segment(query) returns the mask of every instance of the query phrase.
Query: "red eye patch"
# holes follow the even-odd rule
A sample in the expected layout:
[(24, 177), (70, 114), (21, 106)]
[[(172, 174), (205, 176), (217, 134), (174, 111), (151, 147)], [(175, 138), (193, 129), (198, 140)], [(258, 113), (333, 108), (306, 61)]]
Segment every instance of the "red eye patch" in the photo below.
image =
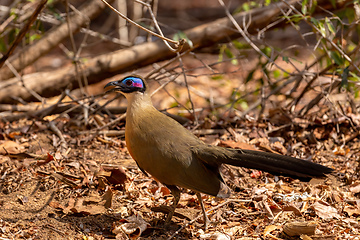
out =
[(133, 86), (136, 87), (142, 88), (143, 87), (142, 83), (136, 82), (135, 83), (134, 81)]

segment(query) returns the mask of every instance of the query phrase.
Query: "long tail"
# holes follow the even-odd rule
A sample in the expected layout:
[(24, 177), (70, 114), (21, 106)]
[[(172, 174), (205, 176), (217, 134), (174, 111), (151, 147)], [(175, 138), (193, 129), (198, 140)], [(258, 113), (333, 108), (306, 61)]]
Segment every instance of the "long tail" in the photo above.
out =
[(235, 155), (229, 158), (223, 159), (223, 163), (241, 167), (243, 167), (261, 170), (274, 174), (287, 176), (304, 180), (308, 180), (313, 177), (322, 177), (326, 174), (331, 173), (332, 169), (319, 164), (304, 160), (288, 156), (277, 154), (272, 153), (249, 150), (237, 150)]

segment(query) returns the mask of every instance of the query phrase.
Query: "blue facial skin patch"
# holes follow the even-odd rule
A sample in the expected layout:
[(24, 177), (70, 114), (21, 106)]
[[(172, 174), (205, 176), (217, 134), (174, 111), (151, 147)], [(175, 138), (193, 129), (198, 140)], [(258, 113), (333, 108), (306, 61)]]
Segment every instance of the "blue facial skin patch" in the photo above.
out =
[(129, 93), (130, 92), (137, 91), (141, 92), (145, 92), (146, 88), (146, 87), (142, 79), (138, 77), (133, 76), (129, 76), (125, 78), (121, 81), (122, 89), (123, 87), (122, 91), (125, 92)]

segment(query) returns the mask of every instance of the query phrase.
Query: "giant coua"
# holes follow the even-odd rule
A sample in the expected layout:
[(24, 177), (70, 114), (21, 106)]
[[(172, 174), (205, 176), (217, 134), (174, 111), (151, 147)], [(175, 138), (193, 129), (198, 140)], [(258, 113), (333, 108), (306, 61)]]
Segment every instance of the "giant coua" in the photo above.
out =
[(224, 164), (261, 170), (277, 174), (299, 178), (321, 177), (333, 170), (321, 165), (292, 157), (271, 153), (249, 150), (232, 149), (208, 145), (203, 142), (176, 121), (160, 112), (153, 106), (147, 84), (140, 76), (128, 76), (121, 80), (108, 83), (105, 87), (115, 87), (109, 91), (121, 92), (127, 98), (128, 102), (126, 117), (125, 137), (128, 150), (140, 169), (145, 173), (151, 174), (154, 178), (167, 186), (174, 197), (172, 207), (165, 221), (166, 225), (170, 222), (180, 198), (180, 191), (178, 187), (186, 188), (195, 191), (201, 206), (204, 217), (205, 229), (209, 221), (205, 211), (200, 193), (203, 193), (222, 198), (230, 197), (230, 190), (224, 181), (219, 170), (220, 166)]

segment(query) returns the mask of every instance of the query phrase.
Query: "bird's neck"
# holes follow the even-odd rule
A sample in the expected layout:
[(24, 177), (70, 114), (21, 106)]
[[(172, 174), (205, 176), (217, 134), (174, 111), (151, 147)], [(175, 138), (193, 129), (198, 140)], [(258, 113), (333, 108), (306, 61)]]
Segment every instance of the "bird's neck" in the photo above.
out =
[(146, 93), (136, 92), (129, 94), (126, 97), (128, 102), (127, 113), (128, 116), (134, 117), (134, 115), (138, 115), (142, 113), (147, 111), (151, 111), (155, 110), (156, 111), (152, 104), (150, 94)]

